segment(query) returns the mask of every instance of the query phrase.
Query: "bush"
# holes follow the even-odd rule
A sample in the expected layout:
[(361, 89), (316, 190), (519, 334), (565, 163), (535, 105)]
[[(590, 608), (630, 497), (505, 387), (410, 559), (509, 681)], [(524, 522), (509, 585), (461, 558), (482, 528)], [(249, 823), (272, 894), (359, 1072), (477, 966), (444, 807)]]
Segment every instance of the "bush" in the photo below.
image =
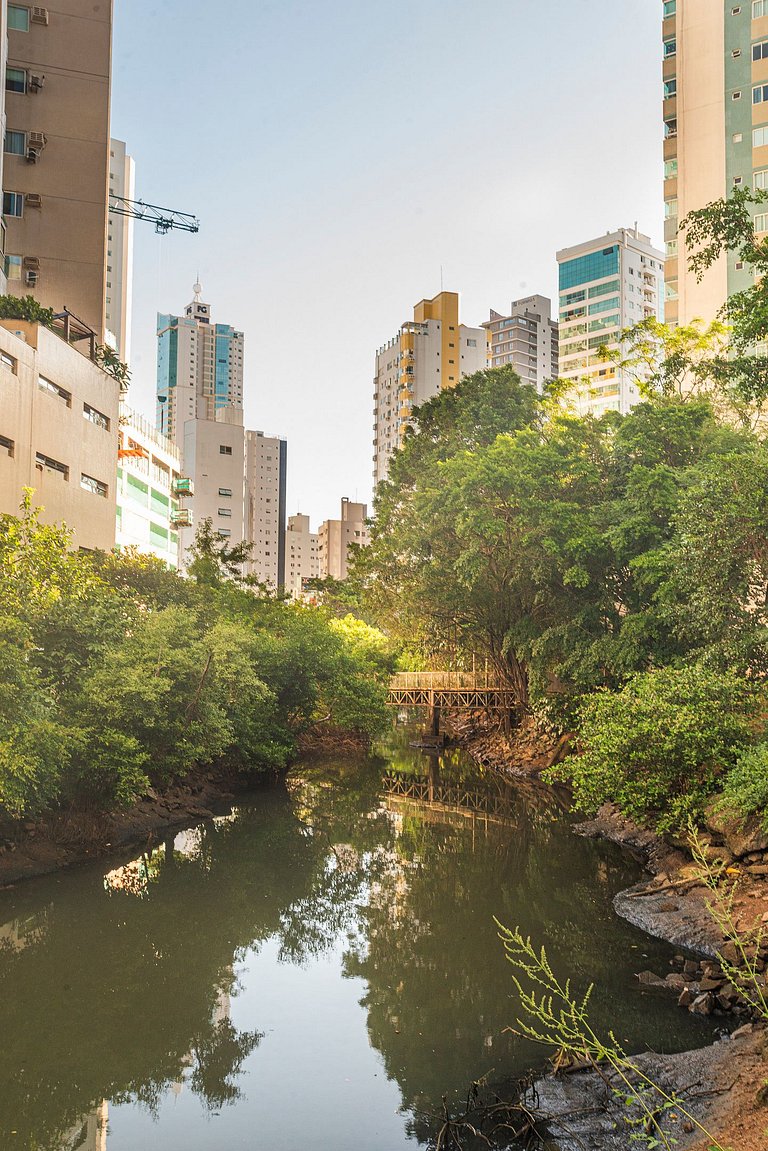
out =
[(573, 786), (577, 808), (593, 814), (605, 801), (615, 802), (626, 815), (661, 831), (682, 829), (689, 816), (698, 814), (724, 774), (734, 767), (741, 752), (751, 741), (751, 720), (755, 712), (757, 689), (732, 673), (719, 674), (697, 665), (682, 669), (666, 669), (635, 675), (620, 692), (598, 692), (584, 700), (579, 709), (579, 738), (583, 751), (550, 771), (549, 778), (565, 780)]
[(735, 766), (725, 777), (721, 806), (745, 819), (753, 815), (759, 816), (764, 831), (768, 832), (768, 743), (760, 743), (743, 751), (739, 756)]

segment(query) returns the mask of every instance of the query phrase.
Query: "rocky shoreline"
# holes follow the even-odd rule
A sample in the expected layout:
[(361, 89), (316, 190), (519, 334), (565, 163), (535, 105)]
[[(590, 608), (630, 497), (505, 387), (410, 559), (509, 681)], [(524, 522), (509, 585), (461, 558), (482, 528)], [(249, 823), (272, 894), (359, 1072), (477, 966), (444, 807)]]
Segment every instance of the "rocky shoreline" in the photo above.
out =
[[(762, 1023), (749, 1021), (752, 1013), (717, 962), (718, 953), (735, 960), (707, 907), (708, 894), (682, 844), (671, 844), (624, 818), (613, 805), (605, 805), (594, 819), (574, 825), (575, 834), (609, 840), (631, 852), (651, 874), (650, 878), (614, 896), (615, 912), (649, 934), (700, 956), (699, 960), (677, 955), (676, 970), (663, 976), (652, 972), (638, 972), (640, 982), (670, 988), (670, 1008), (707, 1015), (742, 1016), (742, 1025), (714, 1045), (670, 1057), (649, 1052), (637, 1056), (636, 1064), (668, 1093), (685, 1100), (687, 1109), (731, 1151), (764, 1151), (768, 1145), (768, 1034)], [(551, 1117), (541, 1125), (548, 1151), (584, 1151), (584, 1147), (608, 1151), (626, 1151), (633, 1128), (626, 1124), (633, 1112), (615, 1097), (602, 1072), (583, 1070), (570, 1074), (548, 1075), (537, 1080), (528, 1101), (537, 1114)], [(768, 839), (755, 824), (743, 828), (711, 808), (702, 844), (707, 860), (727, 868), (739, 882), (733, 906), (735, 920), (743, 931), (768, 922)], [(469, 717), (453, 731), (457, 740), (479, 765), (507, 776), (537, 778), (568, 749), (527, 726), (507, 740), (500, 732), (483, 730)], [(658, 1118), (679, 1151), (708, 1151), (713, 1144), (672, 1109)], [(756, 965), (768, 984), (768, 931)]]

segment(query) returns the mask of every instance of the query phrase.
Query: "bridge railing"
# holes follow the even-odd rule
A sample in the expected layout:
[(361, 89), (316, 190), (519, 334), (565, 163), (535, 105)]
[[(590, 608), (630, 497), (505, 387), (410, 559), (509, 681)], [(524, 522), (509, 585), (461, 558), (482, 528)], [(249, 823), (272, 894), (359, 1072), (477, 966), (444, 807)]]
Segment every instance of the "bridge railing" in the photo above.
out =
[(473, 690), (482, 691), (497, 688), (498, 682), (495, 676), (486, 672), (403, 672), (393, 675), (390, 681), (390, 691), (436, 690)]

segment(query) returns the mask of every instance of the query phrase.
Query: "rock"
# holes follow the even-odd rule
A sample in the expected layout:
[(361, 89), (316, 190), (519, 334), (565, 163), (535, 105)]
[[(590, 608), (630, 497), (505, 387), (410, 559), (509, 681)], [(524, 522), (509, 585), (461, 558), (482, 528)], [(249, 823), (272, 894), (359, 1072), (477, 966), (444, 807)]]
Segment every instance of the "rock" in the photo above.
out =
[(750, 853), (768, 851), (768, 836), (755, 816), (744, 820), (719, 809), (719, 800), (715, 799), (708, 806), (705, 813), (706, 824), (713, 831), (721, 835), (726, 845), (735, 857), (741, 857)]
[(738, 1028), (731, 1033), (730, 1038), (733, 1041), (747, 1035), (752, 1034), (754, 1028), (752, 1023), (747, 1023)]
[(672, 989), (680, 991), (686, 986), (686, 980), (680, 973), (672, 973), (666, 976), (665, 981), (666, 985)]
[(728, 941), (721, 946), (720, 953), (723, 960), (731, 964), (737, 964), (740, 960), (740, 954), (738, 949), (734, 943)]
[(697, 996), (693, 1001), (689, 1008), (691, 1013), (707, 1016), (711, 1015), (714, 1009), (715, 1003), (714, 997), (711, 993), (707, 992)]
[(699, 973), (700, 967), (700, 963), (695, 960), (688, 959), (684, 961), (683, 970), (684, 975), (691, 978), (695, 977)]
[(683, 1007), (690, 1007), (694, 1000), (694, 993), (692, 989), (688, 987), (685, 987), (678, 998), (678, 1006)]
[(723, 980), (707, 975), (705, 975), (700, 982), (700, 992), (718, 991), (722, 988)]
[(637, 974), (637, 978), (640, 984), (642, 985), (658, 987), (663, 987), (667, 986), (667, 981), (661, 978), (651, 971), (643, 971)]
[(716, 865), (721, 864), (727, 866), (733, 863), (735, 858), (733, 853), (727, 846), (721, 845), (706, 844), (701, 847), (702, 854), (707, 863)]
[(756, 1095), (756, 1102), (761, 1106), (768, 1106), (768, 1083), (766, 1083), (761, 1086)]
[(746, 864), (746, 872), (751, 876), (758, 877), (763, 877), (768, 875), (768, 864), (758, 863), (753, 864)]

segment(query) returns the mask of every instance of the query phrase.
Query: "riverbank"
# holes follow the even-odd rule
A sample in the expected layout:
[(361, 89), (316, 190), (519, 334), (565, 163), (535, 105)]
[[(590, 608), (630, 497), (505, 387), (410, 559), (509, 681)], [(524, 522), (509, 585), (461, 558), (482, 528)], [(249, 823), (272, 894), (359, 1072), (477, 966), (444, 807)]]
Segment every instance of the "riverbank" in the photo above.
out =
[(150, 789), (128, 809), (109, 813), (83, 810), (60, 812), (17, 823), (7, 821), (0, 826), (0, 889), (98, 858), (119, 848), (131, 845), (151, 846), (162, 839), (167, 832), (229, 811), (236, 797), (257, 788), (258, 781), (222, 767), (209, 767), (190, 774), (184, 782), (161, 791)]
[[(713, 957), (728, 945), (707, 908), (708, 892), (695, 873), (689, 852), (626, 819), (616, 807), (606, 804), (595, 818), (573, 826), (575, 835), (607, 839), (633, 854), (651, 874), (651, 878), (615, 895), (615, 912), (647, 933), (682, 948), (713, 959), (713, 965), (667, 976), (637, 972), (641, 980), (669, 986), (671, 1010), (691, 1009), (697, 999), (701, 1013), (729, 1013), (732, 1005), (718, 997), (729, 988)], [(768, 1127), (768, 1033), (763, 1025), (749, 1022), (716, 1044), (671, 1057), (648, 1052), (638, 1056), (637, 1065), (667, 1092), (688, 1100), (691, 1112), (730, 1151), (766, 1151)], [(628, 1142), (627, 1107), (615, 1099), (599, 1074), (587, 1071), (543, 1077), (534, 1085), (538, 1113), (562, 1117), (544, 1124), (552, 1151), (583, 1151), (584, 1147), (610, 1151), (625, 1151)], [(729, 866), (738, 883), (731, 908), (738, 929), (745, 932), (768, 922), (768, 843), (755, 826), (744, 829), (728, 824), (713, 811), (704, 845), (709, 858)], [(537, 777), (564, 753), (565, 747), (526, 724), (506, 738), (501, 731), (484, 729), (469, 717), (455, 726), (455, 738), (478, 764), (508, 777)], [(680, 1151), (710, 1151), (711, 1143), (692, 1125), (670, 1110), (667, 1129)]]

